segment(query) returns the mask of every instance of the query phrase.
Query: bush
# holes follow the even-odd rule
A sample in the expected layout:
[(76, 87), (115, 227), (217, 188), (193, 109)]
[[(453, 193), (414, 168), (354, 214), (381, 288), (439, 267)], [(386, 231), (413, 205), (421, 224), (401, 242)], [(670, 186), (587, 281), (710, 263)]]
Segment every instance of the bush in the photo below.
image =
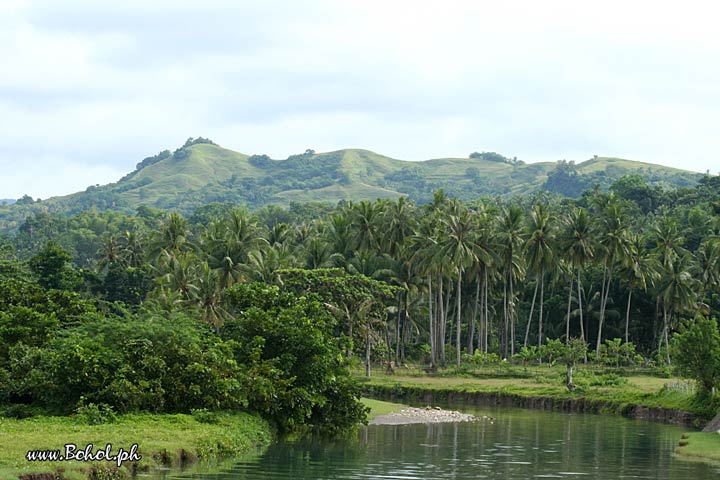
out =
[(500, 364), (502, 360), (498, 354), (492, 353), (487, 353), (476, 350), (473, 355), (463, 354), (462, 358), (464, 362), (466, 362), (475, 365), (495, 365)]
[(233, 343), (236, 362), (247, 367), (244, 387), (250, 407), (285, 431), (295, 430), (308, 426), (327, 433), (343, 431), (365, 420), (367, 410), (359, 401), (359, 389), (350, 377), (347, 362), (342, 352), (339, 339), (333, 336), (338, 322), (314, 295), (297, 298), (274, 287), (261, 284), (235, 285), (228, 292), (228, 298), (238, 314), (236, 318), (227, 322), (221, 333), (227, 341)]
[(693, 321), (684, 323), (680, 331), (673, 336), (673, 353), (678, 372), (682, 375), (696, 380), (700, 388), (706, 392), (710, 392), (720, 382), (720, 334), (716, 320), (700, 316)]
[(81, 405), (76, 410), (76, 419), (80, 421), (81, 423), (89, 425), (97, 425), (110, 423), (114, 423), (117, 418), (112, 406), (103, 403), (99, 404), (91, 403), (83, 404), (81, 399)]
[(45, 346), (40, 348), (18, 347), (11, 350), (10, 375), (14, 380), (14, 390), (10, 393), (47, 408), (67, 413), (85, 405), (104, 404), (121, 413), (142, 410), (161, 412), (188, 412), (193, 408), (230, 409), (243, 406), (245, 398), (242, 388), (243, 372), (233, 358), (231, 347), (211, 332), (209, 327), (181, 315), (169, 317), (96, 318), (92, 323), (84, 323), (61, 332)]

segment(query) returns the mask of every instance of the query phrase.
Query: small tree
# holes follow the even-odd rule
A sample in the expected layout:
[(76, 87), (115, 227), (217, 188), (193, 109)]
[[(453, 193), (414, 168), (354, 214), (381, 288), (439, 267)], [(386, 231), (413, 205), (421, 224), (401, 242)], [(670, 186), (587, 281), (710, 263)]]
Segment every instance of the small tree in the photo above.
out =
[(562, 345), (559, 352), (558, 361), (562, 361), (567, 367), (567, 388), (571, 391), (575, 389), (575, 385), (573, 383), (573, 369), (577, 363), (585, 358), (587, 351), (587, 344), (581, 338), (571, 338), (567, 343)]
[(679, 332), (674, 335), (673, 344), (677, 370), (681, 375), (696, 380), (700, 388), (706, 392), (709, 392), (720, 383), (720, 334), (716, 320), (700, 316), (693, 322), (688, 322), (682, 326)]

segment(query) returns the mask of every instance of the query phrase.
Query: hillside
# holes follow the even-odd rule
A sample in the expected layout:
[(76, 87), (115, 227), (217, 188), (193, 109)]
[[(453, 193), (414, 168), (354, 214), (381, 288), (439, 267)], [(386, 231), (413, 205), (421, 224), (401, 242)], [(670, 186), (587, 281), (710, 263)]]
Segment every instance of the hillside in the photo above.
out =
[(141, 205), (190, 213), (198, 206), (212, 202), (229, 202), (240, 203), (256, 208), (270, 203), (285, 204), (292, 202), (330, 202), (408, 196), (419, 203), (430, 200), (434, 189), (443, 188), (449, 195), (470, 199), (483, 195), (508, 195), (546, 190), (573, 196), (597, 184), (606, 187), (625, 174), (639, 173), (650, 183), (669, 188), (694, 185), (702, 174), (651, 164), (622, 159), (599, 157), (577, 164), (564, 162), (526, 164), (494, 153), (473, 154), (470, 158), (445, 158), (422, 161), (397, 160), (367, 150), (349, 149), (320, 153), (310, 150), (283, 160), (274, 160), (264, 155), (250, 156), (223, 148), (205, 139), (198, 139), (171, 153), (167, 150), (140, 162), (135, 170), (117, 182), (102, 186), (92, 186), (81, 192), (36, 202), (27, 197), (12, 205), (0, 205), (0, 231), (13, 230), (30, 212), (45, 211), (71, 214), (89, 208), (121, 210), (131, 212)]

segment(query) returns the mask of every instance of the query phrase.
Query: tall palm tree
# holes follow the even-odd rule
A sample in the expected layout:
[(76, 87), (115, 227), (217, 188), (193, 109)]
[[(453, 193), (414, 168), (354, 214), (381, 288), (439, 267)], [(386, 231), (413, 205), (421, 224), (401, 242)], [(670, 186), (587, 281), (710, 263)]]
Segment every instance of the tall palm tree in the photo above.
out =
[(462, 321), (461, 306), (462, 279), (464, 270), (475, 261), (477, 248), (473, 241), (473, 232), (472, 218), (469, 212), (463, 208), (455, 215), (450, 215), (443, 220), (447, 235), (440, 245), (440, 255), (448, 261), (457, 275), (457, 289), (456, 298), (457, 302), (456, 335), (456, 366), (460, 367), (461, 353), (461, 325)]
[(515, 341), (515, 304), (514, 281), (524, 276), (524, 269), (520, 253), (523, 240), (523, 211), (519, 205), (511, 205), (504, 208), (500, 214), (497, 234), (503, 279), (503, 315), (504, 321), (502, 341), (504, 357), (508, 357), (508, 345), (510, 352), (510, 356), (514, 355)]
[(639, 289), (643, 291), (647, 291), (648, 284), (652, 284), (658, 276), (658, 266), (653, 256), (649, 255), (644, 248), (644, 241), (642, 237), (636, 234), (631, 234), (629, 240), (627, 250), (622, 259), (622, 276), (626, 279), (628, 286), (628, 295), (625, 319), (625, 329), (624, 333), (625, 343), (629, 343), (629, 326), (632, 296), (634, 290)]
[(366, 201), (362, 201), (351, 209), (352, 214), (351, 217), (353, 231), (355, 232), (355, 248), (359, 250), (377, 251), (379, 248), (379, 242), (381, 237), (380, 230), (380, 210), (377, 203)]
[(396, 255), (401, 248), (406, 244), (406, 240), (410, 238), (415, 232), (415, 220), (413, 204), (405, 197), (400, 197), (394, 202), (389, 204), (383, 212), (381, 221), (383, 234), (380, 242), (382, 250), (392, 257), (397, 259)]
[(538, 335), (538, 348), (543, 344), (543, 312), (544, 300), (545, 272), (552, 267), (554, 260), (554, 245), (555, 235), (554, 226), (551, 220), (550, 213), (546, 205), (542, 203), (536, 203), (533, 208), (529, 218), (528, 229), (529, 236), (525, 244), (528, 268), (536, 274), (536, 287), (527, 324), (523, 346), (527, 346), (529, 333), (535, 304), (535, 295), (537, 291), (537, 285), (540, 284), (540, 301)]
[(190, 232), (186, 219), (182, 217), (179, 213), (172, 212), (161, 224), (158, 230), (149, 243), (148, 248), (148, 253), (151, 260), (157, 260), (163, 257), (163, 251), (170, 257), (176, 257), (182, 252), (195, 250), (196, 246), (189, 238)]
[[(593, 258), (594, 252), (591, 237), (591, 227), (587, 212), (584, 208), (574, 208), (565, 219), (565, 226), (561, 243), (561, 250), (565, 259), (575, 269), (577, 278), (577, 299), (580, 318), (580, 330), (581, 334), (580, 338), (585, 341), (584, 329), (582, 311), (582, 290), (581, 273), (585, 264)], [(569, 341), (570, 335), (570, 315), (574, 276), (570, 274), (570, 285), (568, 295), (568, 310), (566, 322), (566, 341)]]
[(218, 274), (210, 268), (207, 262), (203, 262), (197, 275), (196, 283), (196, 287), (191, 293), (191, 300), (199, 306), (202, 321), (212, 324), (217, 334), (224, 323), (224, 321), (231, 315), (223, 308), (221, 296), (222, 288), (218, 280)]
[(616, 260), (624, 254), (627, 248), (628, 226), (628, 220), (626, 212), (618, 200), (611, 193), (600, 214), (599, 223), (600, 246), (603, 252), (603, 280), (601, 288), (600, 308), (596, 352), (599, 355), (602, 342), (602, 332), (606, 314), (609, 292), (613, 277)]
[(663, 306), (663, 330), (660, 340), (660, 345), (665, 341), (667, 361), (670, 365), (669, 342), (669, 333), (672, 326), (673, 315), (679, 314), (695, 305), (696, 297), (697, 282), (692, 275), (693, 267), (690, 255), (685, 255), (667, 265), (663, 265), (658, 290)]
[(143, 265), (145, 258), (144, 250), (145, 252), (145, 236), (142, 231), (138, 229), (128, 230), (123, 232), (118, 241), (120, 245), (120, 256), (123, 262), (130, 267), (137, 268)]

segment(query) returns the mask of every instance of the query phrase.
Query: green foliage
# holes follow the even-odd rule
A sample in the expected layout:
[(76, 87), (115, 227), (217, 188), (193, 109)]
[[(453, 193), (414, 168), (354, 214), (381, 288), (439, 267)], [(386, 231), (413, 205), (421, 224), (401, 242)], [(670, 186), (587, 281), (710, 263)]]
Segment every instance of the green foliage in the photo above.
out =
[(84, 404), (82, 401), (75, 411), (75, 418), (81, 423), (88, 425), (98, 425), (110, 423), (114, 423), (117, 418), (112, 406), (102, 403), (99, 404), (91, 403)]
[(636, 364), (638, 360), (642, 361), (642, 357), (638, 358), (635, 346), (632, 342), (624, 343), (619, 337), (611, 340), (607, 339), (601, 347), (600, 353), (594, 359), (603, 364), (616, 367), (625, 366), (631, 366)]
[(109, 405), (119, 412), (144, 410), (177, 412), (188, 411), (193, 408), (236, 408), (245, 404), (245, 397), (241, 387), (242, 371), (233, 359), (231, 347), (194, 320), (179, 315), (169, 318), (154, 316), (126, 318), (101, 317), (90, 320), (61, 332), (44, 347), (32, 350), (14, 348), (10, 353), (10, 375), (17, 380), (25, 378), (25, 383), (16, 383), (14, 394), (30, 398), (41, 405), (66, 412), (90, 403)]
[(345, 200), (409, 197), (420, 203), (432, 201), (432, 190), (443, 188), (452, 196), (473, 201), (482, 195), (509, 195), (547, 191), (578, 197), (586, 189), (598, 185), (605, 188), (624, 175), (640, 174), (655, 193), (657, 186), (692, 186), (702, 175), (665, 167), (618, 159), (598, 158), (574, 165), (571, 172), (547, 163), (526, 165), (521, 161), (492, 152), (475, 153), (468, 159), (438, 159), (421, 162), (401, 161), (363, 150), (346, 149), (335, 152), (317, 153), (311, 150), (284, 160), (272, 160), (263, 155), (248, 156), (219, 147), (206, 138), (190, 139), (172, 153), (167, 150), (139, 162), (135, 170), (116, 183), (92, 188), (70, 196), (49, 199), (39, 203), (30, 198), (19, 201), (13, 205), (0, 205), (0, 231), (17, 231), (27, 217), (48, 211), (72, 214), (93, 208), (131, 213), (141, 205), (176, 210), (189, 215), (198, 207), (211, 202), (244, 204), (255, 209), (272, 203), (311, 202), (335, 203)]
[(524, 365), (535, 363), (539, 363), (542, 359), (543, 351), (535, 345), (529, 345), (523, 347), (519, 352), (515, 354), (514, 359), (520, 361)]
[(222, 336), (233, 343), (236, 361), (248, 368), (244, 387), (250, 407), (279, 426), (284, 431), (299, 429), (307, 426), (330, 433), (348, 429), (365, 418), (365, 409), (358, 400), (359, 390), (350, 379), (346, 363), (341, 351), (339, 340), (333, 336), (336, 320), (314, 296), (296, 298), (274, 287), (256, 284), (251, 286), (237, 285), (229, 289), (228, 296), (233, 307), (238, 313), (236, 318), (227, 322), (222, 331)]
[(46, 247), (30, 259), (28, 263), (30, 268), (36, 276), (39, 284), (45, 288), (63, 290), (73, 290), (79, 287), (81, 280), (80, 274), (71, 266), (72, 257), (68, 252), (53, 242), (49, 242)]
[(471, 355), (464, 354), (462, 357), (463, 362), (466, 362), (475, 365), (495, 365), (500, 364), (502, 360), (499, 355), (493, 353), (481, 352), (480, 350), (477, 350)]
[(720, 335), (716, 319), (699, 316), (693, 321), (689, 321), (684, 324), (679, 332), (674, 335), (673, 342), (673, 351), (678, 372), (682, 375), (696, 380), (700, 389), (709, 392), (715, 387), (720, 386)]
[(545, 344), (540, 347), (537, 351), (533, 352), (529, 348), (527, 355), (533, 353), (536, 359), (538, 355), (552, 365), (558, 362), (569, 366), (573, 366), (579, 361), (584, 358), (587, 352), (587, 344), (579, 338), (571, 338), (569, 342), (564, 342), (559, 339), (548, 339)]
[(586, 387), (618, 387), (627, 385), (628, 381), (626, 377), (613, 373), (602, 374), (588, 369), (583, 369), (574, 374), (573, 380), (576, 385), (581, 388)]

